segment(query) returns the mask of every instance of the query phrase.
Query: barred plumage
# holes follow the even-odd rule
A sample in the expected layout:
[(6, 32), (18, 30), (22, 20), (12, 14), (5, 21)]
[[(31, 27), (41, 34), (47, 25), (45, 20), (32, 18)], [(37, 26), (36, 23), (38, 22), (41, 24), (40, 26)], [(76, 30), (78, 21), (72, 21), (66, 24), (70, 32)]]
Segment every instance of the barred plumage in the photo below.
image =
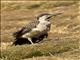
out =
[(32, 21), (24, 27), (22, 28), (18, 31), (13, 34), (13, 36), (15, 36), (17, 38), (21, 37), (22, 35), (28, 32), (30, 32), (33, 28), (37, 28), (36, 27), (39, 23), (39, 21), (38, 20), (34, 20)]

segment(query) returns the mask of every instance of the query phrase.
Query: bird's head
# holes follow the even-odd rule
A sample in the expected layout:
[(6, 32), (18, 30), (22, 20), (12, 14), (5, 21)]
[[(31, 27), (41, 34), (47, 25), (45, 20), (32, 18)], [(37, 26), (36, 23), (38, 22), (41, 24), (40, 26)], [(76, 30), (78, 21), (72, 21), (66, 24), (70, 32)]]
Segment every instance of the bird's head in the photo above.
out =
[(63, 13), (56, 13), (52, 14), (46, 13), (42, 13), (44, 14), (40, 14), (37, 19), (37, 20), (42, 21), (50, 21), (52, 19), (50, 18), (61, 14)]

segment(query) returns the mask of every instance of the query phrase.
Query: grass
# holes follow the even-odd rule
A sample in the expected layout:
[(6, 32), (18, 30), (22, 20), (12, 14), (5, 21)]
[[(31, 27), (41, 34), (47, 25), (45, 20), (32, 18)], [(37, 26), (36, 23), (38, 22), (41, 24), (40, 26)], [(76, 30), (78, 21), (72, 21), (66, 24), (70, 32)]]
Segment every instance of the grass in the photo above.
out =
[[(58, 55), (56, 56), (60, 55), (65, 52), (72, 51), (79, 48), (78, 45), (79, 47), (78, 42), (79, 41), (68, 41), (70, 40), (67, 41), (63, 40), (65, 41), (61, 41), (57, 43), (51, 42), (53, 43), (49, 42), (40, 44), (30, 45), (14, 46), (10, 46), (6, 48), (8, 49), (4, 50), (2, 50), (2, 54), (1, 58), (3, 58), (7, 57), (8, 60), (12, 60), (10, 59), (17, 60), (29, 58), (32, 58), (34, 55), (34, 57), (41, 56), (52, 56), (50, 54), (54, 55), (54, 56)], [(66, 40), (67, 40), (67, 39), (66, 38)]]
[[(0, 34), (1, 38), (1, 45), (0, 50), (1, 48), (1, 53), (0, 58), (3, 60), (27, 60), (27, 59), (31, 60), (35, 59), (42, 60), (48, 59), (46, 60), (67, 60), (65, 59), (70, 60), (76, 60), (80, 59), (79, 56), (80, 52), (79, 48), (80, 44), (79, 45), (80, 37), (80, 21), (77, 17), (79, 16), (79, 8), (78, 10), (79, 5), (78, 2), (73, 1), (69, 2), (71, 1), (61, 1), (41, 2), (37, 1), (39, 2), (1, 2), (1, 36)], [(49, 12), (51, 13), (62, 12), (62, 15), (57, 16), (53, 18), (52, 17), (52, 21), (51, 30), (50, 30), (48, 39), (44, 40), (39, 43), (33, 45), (29, 45), (27, 44), (23, 45), (11, 46), (11, 42), (15, 41), (14, 40), (14, 37), (12, 36), (13, 32), (14, 32), (24, 26), (28, 23), (35, 18), (36, 18), (36, 16), (44, 12)]]
[[(61, 2), (55, 2), (57, 1), (53, 2), (49, 2), (49, 3), (45, 1), (41, 2), (32, 3), (34, 2), (28, 2), (31, 4), (26, 4), (26, 2), (15, 2), (17, 3), (13, 2), (11, 2), (5, 3), (7, 2), (2, 2), (2, 6), (1, 4), (2, 10), (9, 11), (16, 10), (25, 9), (29, 9), (42, 8), (51, 8), (55, 7), (66, 6), (73, 5), (75, 2), (75, 4), (78, 3), (74, 1), (70, 2), (66, 1), (65, 3), (65, 1)], [(56, 4), (57, 3), (59, 4)], [(47, 6), (46, 7), (46, 5), (47, 5)]]

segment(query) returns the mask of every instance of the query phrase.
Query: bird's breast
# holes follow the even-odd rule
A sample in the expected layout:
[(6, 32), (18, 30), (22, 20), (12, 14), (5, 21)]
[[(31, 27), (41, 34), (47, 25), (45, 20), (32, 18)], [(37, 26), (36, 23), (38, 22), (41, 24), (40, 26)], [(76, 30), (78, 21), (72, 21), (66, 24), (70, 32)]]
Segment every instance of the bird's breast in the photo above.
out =
[(42, 21), (44, 22), (41, 22), (37, 25), (36, 30), (38, 30), (42, 31), (47, 29), (47, 25), (51, 24), (51, 23), (47, 21)]

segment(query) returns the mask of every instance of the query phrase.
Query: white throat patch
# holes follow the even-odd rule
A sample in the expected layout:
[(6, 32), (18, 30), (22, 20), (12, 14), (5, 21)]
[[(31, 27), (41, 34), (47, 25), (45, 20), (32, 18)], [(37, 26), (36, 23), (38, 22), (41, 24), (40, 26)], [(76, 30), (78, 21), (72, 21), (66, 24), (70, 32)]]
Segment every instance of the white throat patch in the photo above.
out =
[(44, 17), (40, 17), (39, 19), (40, 23), (41, 21), (45, 21), (46, 17), (47, 16), (42, 16)]

